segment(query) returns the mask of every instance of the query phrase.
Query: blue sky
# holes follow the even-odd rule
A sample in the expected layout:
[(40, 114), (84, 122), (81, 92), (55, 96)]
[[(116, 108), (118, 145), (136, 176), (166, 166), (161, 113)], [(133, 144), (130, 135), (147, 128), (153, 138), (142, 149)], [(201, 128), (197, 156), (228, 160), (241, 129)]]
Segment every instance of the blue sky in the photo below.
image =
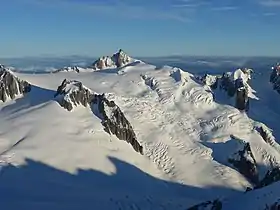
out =
[(45, 55), (84, 55), (95, 56), (111, 54), (121, 48), (130, 54), (136, 56), (187, 55), (251, 55), (280, 56), (280, 27), (279, 23), (280, 17), (280, 0), (138, 0), (12, 0), (1, 2), (0, 23), (1, 27), (0, 46), (0, 57), (15, 57)]

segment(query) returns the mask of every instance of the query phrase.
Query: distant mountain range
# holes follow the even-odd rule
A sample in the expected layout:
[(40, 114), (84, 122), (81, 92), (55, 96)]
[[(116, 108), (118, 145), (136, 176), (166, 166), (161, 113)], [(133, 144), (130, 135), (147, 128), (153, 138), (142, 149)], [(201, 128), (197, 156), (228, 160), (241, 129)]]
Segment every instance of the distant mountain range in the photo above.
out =
[[(277, 65), (273, 70), (268, 64), (245, 62), (240, 64), (253, 64), (245, 68), (223, 69), (224, 63), (232, 63), (224, 60), (219, 65), (213, 60), (185, 60), (190, 65), (210, 66), (218, 70), (212, 72), (191, 70), (167, 65), (152, 65), (144, 59), (138, 60), (120, 50), (110, 56), (104, 56), (86, 65), (63, 65), (43, 74), (30, 74), (19, 69), (0, 65), (0, 180), (1, 208), (6, 209), (37, 209), (51, 208), (55, 210), (66, 208), (77, 209), (135, 209), (208, 210), (255, 209), (272, 210), (280, 208), (280, 132), (279, 119), (280, 115), (279, 74)], [(250, 69), (256, 65), (261, 69)]]

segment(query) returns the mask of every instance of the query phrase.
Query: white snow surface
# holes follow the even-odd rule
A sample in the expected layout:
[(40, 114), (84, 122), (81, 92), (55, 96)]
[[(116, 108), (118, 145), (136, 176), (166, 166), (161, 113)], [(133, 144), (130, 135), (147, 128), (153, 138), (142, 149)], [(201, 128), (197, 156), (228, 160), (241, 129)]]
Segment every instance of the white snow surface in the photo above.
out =
[(77, 66), (65, 66), (65, 67), (58, 69), (54, 69), (56, 70), (51, 71), (52, 73), (67, 72), (74, 72), (78, 73), (83, 72), (87, 72), (94, 71), (94, 69), (92, 68), (85, 68)]
[[(206, 87), (196, 82), (193, 75), (181, 69), (167, 66), (160, 68), (140, 62), (123, 68), (89, 72), (61, 72), (57, 74), (33, 74), (15, 73), (18, 77), (29, 82), (33, 85), (31, 92), (24, 97), (0, 105), (0, 204), (3, 209), (123, 209), (135, 210), (142, 209), (167, 209), (176, 210), (185, 209), (199, 203), (218, 198), (226, 198), (239, 208), (228, 207), (224, 209), (253, 209), (258, 192), (253, 191), (245, 195), (244, 191), (252, 185), (241, 174), (228, 164), (226, 160), (236, 152), (236, 144), (230, 136), (236, 136), (245, 142), (249, 142), (262, 176), (275, 164), (280, 163), (280, 154), (276, 147), (266, 143), (254, 128), (256, 122), (244, 113), (229, 105), (215, 102), (213, 95)], [(138, 153), (127, 143), (107, 134), (103, 129), (100, 118), (94, 115), (90, 107), (77, 107), (72, 113), (64, 109), (52, 98), (57, 88), (65, 78), (80, 81), (94, 92), (107, 93), (108, 98), (115, 101), (131, 124), (141, 145), (144, 149), (144, 156)], [(236, 197), (244, 200), (253, 198), (254, 202), (242, 207), (242, 203), (229, 200)], [(279, 187), (271, 186), (275, 193), (280, 194)]]
[(250, 74), (248, 69), (248, 73), (244, 73), (241, 69), (237, 69), (233, 74), (233, 78), (234, 80), (241, 79), (245, 82), (247, 82), (250, 78), (251, 80)]

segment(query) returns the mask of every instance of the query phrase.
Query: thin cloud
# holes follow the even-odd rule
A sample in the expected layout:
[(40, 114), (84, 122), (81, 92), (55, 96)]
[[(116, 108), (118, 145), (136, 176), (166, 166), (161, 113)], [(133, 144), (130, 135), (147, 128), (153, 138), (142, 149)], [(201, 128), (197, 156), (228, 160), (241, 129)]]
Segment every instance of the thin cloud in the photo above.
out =
[(214, 11), (231, 11), (236, 10), (239, 8), (235, 6), (222, 6), (216, 5), (210, 2), (197, 0), (180, 0), (179, 3), (172, 5), (172, 7), (182, 8), (191, 9), (197, 9), (195, 10), (204, 9)]
[(280, 7), (280, 0), (259, 0), (259, 4), (263, 6), (270, 7)]
[(202, 5), (198, 4), (179, 4), (177, 5), (173, 5), (170, 7), (184, 8), (196, 8)]
[(263, 16), (276, 16), (278, 14), (274, 13), (263, 13)]
[(190, 22), (191, 20), (190, 15), (185, 13), (180, 12), (174, 8), (170, 8), (170, 9), (164, 12), (159, 9), (150, 7), (142, 4), (136, 6), (124, 1), (116, 0), (113, 4), (109, 4), (90, 2), (86, 1), (86, 2), (75, 0), (26, 0), (24, 1), (33, 4), (51, 7), (57, 8), (58, 7), (63, 9), (72, 10), (76, 13), (79, 12), (88, 12), (88, 13), (122, 17), (126, 18), (143, 19), (152, 19), (167, 20), (171, 20), (183, 22)]
[(239, 7), (229, 6), (225, 6), (223, 7), (212, 7), (211, 10), (216, 11), (231, 11), (239, 9), (237, 8)]
[(179, 2), (178, 0), (176, 4), (172, 4), (171, 7), (184, 8), (198, 8), (202, 6), (208, 5), (209, 3), (204, 1), (194, 0), (180, 0)]

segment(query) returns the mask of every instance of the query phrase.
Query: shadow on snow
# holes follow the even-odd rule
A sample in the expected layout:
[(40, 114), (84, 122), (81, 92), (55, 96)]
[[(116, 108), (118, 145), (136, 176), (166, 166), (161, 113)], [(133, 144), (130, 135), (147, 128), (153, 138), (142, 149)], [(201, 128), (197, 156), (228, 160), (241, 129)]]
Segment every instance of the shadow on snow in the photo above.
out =
[(54, 95), (56, 92), (56, 91), (48, 89), (43, 88), (38, 86), (32, 85), (31, 90), (31, 92), (27, 93), (27, 94), (16, 99), (14, 103), (8, 105), (2, 108), (1, 111), (5, 111), (8, 115), (14, 114), (21, 111), (34, 108), (54, 99)]
[(75, 175), (55, 168), (46, 164), (29, 159), (26, 159), (26, 164), (18, 167), (11, 165), (3, 166), (0, 176), (0, 201), (2, 209), (16, 210), (38, 209), (42, 210), (47, 209), (59, 210), (64, 209), (72, 210), (103, 209), (174, 209), (178, 210), (187, 208), (203, 201), (215, 198), (216, 193), (222, 195), (225, 190), (229, 191), (229, 189), (218, 187), (209, 187), (201, 188), (174, 183), (158, 179), (142, 171), (136, 167), (113, 157), (108, 157), (111, 162), (116, 168), (115, 173), (109, 175), (96, 170), (91, 170), (79, 169)]

